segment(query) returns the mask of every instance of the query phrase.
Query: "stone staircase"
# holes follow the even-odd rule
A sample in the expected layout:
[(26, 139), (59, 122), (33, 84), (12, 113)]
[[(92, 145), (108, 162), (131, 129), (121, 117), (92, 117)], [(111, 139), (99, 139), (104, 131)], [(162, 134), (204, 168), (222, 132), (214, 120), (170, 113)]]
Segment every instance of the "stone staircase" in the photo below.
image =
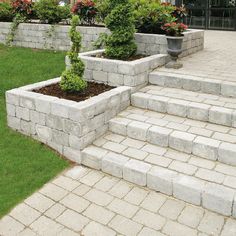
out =
[(82, 164), (124, 179), (139, 185), (144, 186), (196, 205), (200, 205), (207, 209), (212, 210), (223, 215), (236, 217), (236, 127), (236, 115), (235, 111), (236, 103), (236, 88), (236, 83), (213, 80), (207, 80), (203, 78), (156, 71), (150, 74), (150, 84), (137, 92), (131, 95), (131, 106), (109, 121), (109, 131), (104, 135), (82, 151)]

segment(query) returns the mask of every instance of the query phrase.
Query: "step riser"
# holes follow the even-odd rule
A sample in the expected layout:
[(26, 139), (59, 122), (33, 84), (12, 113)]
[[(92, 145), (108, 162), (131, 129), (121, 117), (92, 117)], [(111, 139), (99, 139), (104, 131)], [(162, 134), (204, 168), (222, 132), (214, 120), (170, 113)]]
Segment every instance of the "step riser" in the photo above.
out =
[(173, 74), (171, 75), (158, 72), (154, 72), (149, 74), (149, 83), (155, 85), (172, 88), (177, 88), (195, 92), (199, 92), (212, 94), (217, 95), (222, 95), (228, 97), (232, 97), (236, 98), (236, 84), (232, 82), (223, 81), (211, 79), (205, 79), (198, 77), (194, 77), (178, 74), (180, 75)]
[[(108, 152), (102, 156), (97, 155), (97, 146), (94, 151), (92, 145), (82, 151), (82, 164), (92, 168), (97, 167), (95, 168), (109, 174), (126, 180), (141, 186), (145, 186), (156, 191), (166, 194), (195, 205), (202, 206), (207, 209), (212, 210), (223, 215), (236, 217), (236, 203), (234, 200), (235, 191), (229, 188), (216, 184), (206, 182), (191, 176), (184, 176), (177, 172), (163, 168), (154, 166), (140, 161), (134, 160), (116, 153)], [(90, 161), (86, 161), (88, 158)]]
[(184, 117), (196, 120), (203, 121), (215, 124), (223, 125), (231, 127), (236, 127), (236, 113), (233, 109), (229, 109), (220, 107), (212, 106), (205, 104), (175, 99), (171, 99), (163, 96), (154, 96), (146, 94), (140, 93), (136, 93), (131, 96), (131, 104), (136, 107), (146, 109), (153, 111)]
[(176, 131), (169, 129), (157, 126), (146, 125), (143, 123), (134, 121), (130, 121), (126, 123), (118, 122), (113, 118), (109, 123), (109, 130), (114, 133), (129, 137), (135, 139), (148, 142), (162, 147), (169, 147), (178, 151), (186, 153), (195, 155), (206, 159), (218, 161), (222, 163), (228, 164), (236, 166), (236, 144), (230, 144), (213, 139), (195, 135), (179, 131)]

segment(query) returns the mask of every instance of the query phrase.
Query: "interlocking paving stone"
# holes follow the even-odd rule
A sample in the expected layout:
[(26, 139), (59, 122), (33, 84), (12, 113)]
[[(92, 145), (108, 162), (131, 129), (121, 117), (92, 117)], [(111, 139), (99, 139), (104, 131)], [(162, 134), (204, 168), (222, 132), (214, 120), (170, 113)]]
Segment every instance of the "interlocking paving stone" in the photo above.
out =
[(55, 201), (57, 201), (61, 200), (64, 196), (68, 194), (68, 191), (64, 190), (64, 189), (57, 186), (53, 184), (50, 183), (46, 185), (40, 190), (40, 194), (41, 193)]
[(25, 200), (26, 205), (27, 204), (33, 208), (41, 212), (44, 212), (54, 204), (55, 202), (50, 199), (39, 193), (36, 193), (34, 194)]
[(75, 231), (81, 231), (84, 227), (86, 225), (89, 223), (89, 219), (85, 217), (80, 214), (68, 209), (65, 212), (56, 219), (59, 223)]
[(116, 234), (117, 233), (113, 230), (109, 229), (109, 228), (102, 225), (96, 222), (91, 222), (83, 229), (82, 234), (82, 235), (87, 236), (102, 235), (111, 236), (115, 236)]
[(12, 210), (10, 214), (11, 216), (23, 224), (29, 225), (30, 224), (38, 218), (39, 218), (40, 214), (39, 212), (25, 204), (26, 203), (21, 203)]
[(40, 218), (33, 222), (30, 226), (37, 234), (42, 235), (55, 235), (60, 232), (63, 228), (63, 226), (55, 221), (44, 216), (41, 216)]
[(50, 218), (54, 219), (56, 218), (63, 213), (66, 209), (66, 207), (58, 203), (57, 203), (54, 205), (45, 212), (45, 215)]
[(200, 208), (190, 206), (186, 206), (184, 210), (182, 212), (178, 219), (179, 222), (193, 228), (196, 228), (199, 224), (201, 219), (202, 219), (204, 212), (204, 210)]
[(138, 211), (138, 207), (127, 202), (123, 200), (118, 199), (114, 199), (114, 201), (113, 201), (108, 205), (108, 209), (109, 209), (114, 212), (116, 212), (116, 213), (124, 216), (128, 218), (130, 218)]
[(159, 213), (164, 216), (173, 220), (176, 220), (179, 215), (182, 211), (184, 207), (184, 204), (181, 202), (174, 200), (170, 200), (170, 199), (166, 201), (161, 208), (160, 207)]
[(201, 221), (199, 226), (198, 229), (205, 233), (212, 235), (216, 235), (220, 233), (222, 228), (224, 224), (224, 218), (221, 216), (214, 213), (208, 212), (207, 211)]
[(164, 225), (166, 221), (166, 219), (165, 218), (155, 214), (155, 213), (150, 212), (142, 209), (141, 208), (133, 218), (133, 220), (146, 226), (152, 228), (156, 230), (160, 230)]
[(9, 216), (4, 216), (0, 221), (0, 234), (6, 236), (16, 235), (21, 231), (23, 230), (25, 226), (13, 218)]
[(71, 209), (80, 213), (82, 212), (89, 206), (90, 202), (86, 200), (81, 197), (80, 197), (75, 194), (71, 193), (69, 194), (59, 202), (66, 207)]

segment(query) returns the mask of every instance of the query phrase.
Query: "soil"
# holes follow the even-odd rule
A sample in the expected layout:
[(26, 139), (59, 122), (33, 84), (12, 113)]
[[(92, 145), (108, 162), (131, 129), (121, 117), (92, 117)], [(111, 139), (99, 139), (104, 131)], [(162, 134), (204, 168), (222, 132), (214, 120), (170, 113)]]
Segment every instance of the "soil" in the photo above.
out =
[[(122, 61), (134, 61), (142, 58), (149, 57), (146, 55), (136, 54), (138, 55), (134, 55), (129, 58), (125, 60)], [(103, 54), (91, 55), (93, 57), (108, 59), (112, 59), (111, 60), (114, 58), (110, 58), (105, 55), (105, 53), (101, 53)], [(120, 59), (113, 59), (116, 60), (122, 60)]]
[(34, 92), (46, 95), (53, 96), (60, 98), (61, 98), (78, 102), (83, 101), (90, 98), (94, 96), (96, 96), (106, 91), (108, 91), (116, 87), (113, 87), (108, 85), (92, 82), (88, 82), (88, 86), (85, 90), (78, 92), (66, 92), (60, 89), (59, 83), (49, 85), (42, 88), (33, 90), (33, 92)]

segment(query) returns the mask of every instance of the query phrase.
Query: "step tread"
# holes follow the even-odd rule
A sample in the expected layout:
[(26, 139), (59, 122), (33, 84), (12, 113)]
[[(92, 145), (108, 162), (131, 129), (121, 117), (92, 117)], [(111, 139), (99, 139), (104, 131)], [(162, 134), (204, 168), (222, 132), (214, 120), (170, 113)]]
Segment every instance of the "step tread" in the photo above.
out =
[(110, 120), (109, 123), (109, 128), (112, 132), (123, 135), (126, 135), (132, 138), (150, 142), (151, 143), (163, 147), (169, 147), (182, 152), (189, 153), (205, 158), (205, 159), (218, 160), (223, 163), (224, 163), (236, 166), (236, 129), (220, 125), (215, 125), (207, 123), (179, 117), (132, 107), (128, 107), (125, 111), (121, 112), (117, 117)]
[(233, 98), (225, 97), (221, 95), (215, 95), (199, 92), (188, 91), (186, 90), (175, 88), (168, 88), (154, 85), (150, 85), (140, 90), (140, 92), (154, 96), (161, 96), (166, 97), (172, 99), (183, 100), (187, 101), (192, 102), (202, 103), (210, 106), (216, 106), (223, 107), (229, 109), (235, 109), (236, 107), (236, 98)]
[(196, 120), (206, 121), (210, 123), (223, 125), (228, 126), (236, 127), (236, 98), (229, 98), (216, 95), (207, 94), (196, 92), (186, 91), (181, 89), (171, 88), (166, 88), (159, 86), (151, 85), (145, 87), (139, 91), (131, 95), (131, 104), (136, 107), (142, 108), (169, 114), (178, 116), (183, 117), (187, 117)]
[(162, 148), (144, 141), (140, 141), (110, 132), (108, 132), (102, 137), (98, 139), (91, 145), (86, 148), (82, 151), (82, 164), (105, 172), (142, 186), (146, 186), (150, 188), (168, 195), (172, 195), (177, 198), (196, 205), (203, 205), (203, 198), (207, 197), (203, 194), (209, 195), (214, 199), (227, 199), (227, 206), (231, 204), (230, 209), (226, 210), (223, 208), (216, 208), (206, 205), (204, 207), (223, 214), (228, 215), (232, 215), (233, 200), (236, 193), (236, 168), (228, 165), (222, 164), (216, 161), (209, 161), (196, 156), (175, 151), (169, 148)]
[(181, 88), (190, 91), (196, 91), (203, 92), (211, 94), (221, 95), (229, 97), (236, 97), (236, 82), (232, 81), (222, 80), (222, 76), (220, 77), (209, 77), (209, 75), (194, 74), (190, 73), (186, 73), (179, 71), (165, 71), (160, 70), (149, 73), (149, 82), (152, 84), (161, 86), (166, 87), (177, 88)]
[[(207, 160), (191, 154), (188, 154), (168, 148), (161, 147), (142, 141), (109, 132), (94, 142), (92, 145), (98, 147), (102, 150), (106, 150), (107, 152), (116, 153), (124, 156), (130, 159), (134, 159), (142, 162), (150, 164), (153, 166), (158, 166), (170, 170), (175, 171), (181, 174), (195, 177), (205, 181), (224, 185), (224, 186), (236, 189), (236, 183), (229, 182), (228, 179), (236, 179), (236, 168), (226, 164), (223, 164), (217, 161)], [(105, 157), (105, 152), (103, 154)]]
[(180, 131), (195, 135), (215, 139), (224, 142), (228, 142), (236, 145), (236, 128), (232, 127), (222, 126), (224, 125), (213, 124), (203, 121), (199, 121), (191, 119), (184, 117), (180, 117), (172, 115), (166, 114), (160, 113), (162, 112), (151, 111), (144, 109), (130, 106), (125, 110), (118, 114), (116, 118), (127, 119), (126, 121), (137, 121), (154, 126), (159, 126), (170, 129), (174, 131)]

